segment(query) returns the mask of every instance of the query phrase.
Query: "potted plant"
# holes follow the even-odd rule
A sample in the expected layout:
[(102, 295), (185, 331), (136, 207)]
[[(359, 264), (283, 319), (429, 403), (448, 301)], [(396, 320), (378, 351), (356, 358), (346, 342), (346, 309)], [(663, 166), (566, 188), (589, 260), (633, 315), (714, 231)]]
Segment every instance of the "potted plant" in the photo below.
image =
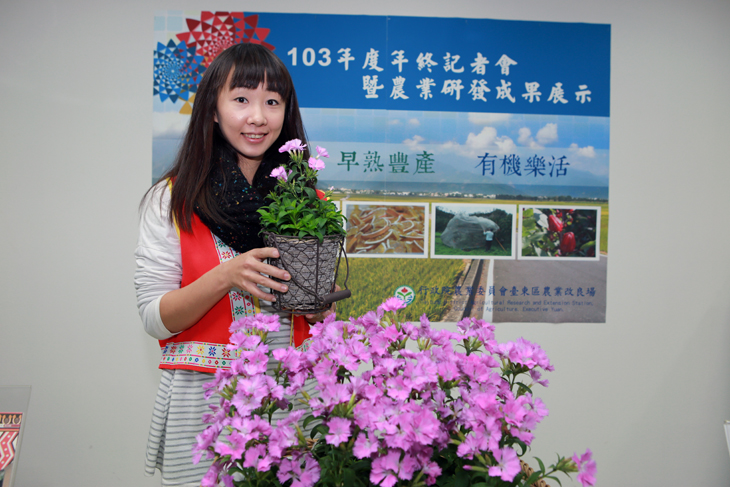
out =
[(279, 250), (279, 259), (270, 259), (270, 264), (287, 270), (292, 277), (288, 284), (289, 288), (285, 294), (272, 289), (277, 298), (274, 305), (278, 309), (299, 313), (316, 313), (329, 308), (331, 302), (348, 297), (350, 292), (346, 290), (335, 292), (335, 284), (345, 232), (343, 224), (345, 218), (331, 199), (331, 192), (324, 192), (316, 189), (317, 173), (326, 166), (322, 158), (329, 157), (326, 149), (316, 146), (317, 155), (304, 162), (305, 146), (298, 138), (285, 143), (278, 152), (289, 152), (290, 159), (288, 163), (274, 169), (270, 175), (278, 180), (276, 187), (267, 197), (271, 202), (259, 210), (265, 243)]
[[(278, 329), (278, 318), (261, 315), (243, 318), (231, 325), (231, 350), (240, 350), (240, 358), (228, 369), (221, 369), (206, 387), (208, 397), (218, 393), (220, 401), (203, 420), (210, 425), (199, 435), (193, 461), (205, 456), (214, 461), (201, 485), (234, 487), (401, 486), (419, 487), (424, 485), (498, 487), (536, 485), (544, 479), (560, 480), (553, 474), (578, 472), (577, 480), (584, 486), (595, 485), (595, 469), (590, 450), (570, 458), (560, 457), (548, 468), (538, 458), (539, 469), (531, 471), (520, 459), (527, 451), (534, 437), (532, 430), (549, 413), (541, 400), (532, 393), (536, 385), (548, 386), (540, 372), (554, 370), (542, 348), (523, 339), (499, 344), (494, 337), (494, 326), (469, 317), (458, 323), (458, 332), (432, 329), (424, 314), (419, 323), (399, 322), (396, 314), (406, 303), (397, 298), (389, 298), (378, 309), (347, 321), (337, 321), (333, 314), (311, 328), (313, 340), (307, 352), (290, 347), (268, 351), (267, 334)], [(287, 418), (272, 425), (272, 414), (279, 409), (291, 411)], [(298, 395), (307, 408), (293, 411), (291, 400)], [(303, 389), (305, 382), (314, 380), (316, 394), (308, 395)], [(276, 360), (274, 374), (267, 374), (270, 359)]]

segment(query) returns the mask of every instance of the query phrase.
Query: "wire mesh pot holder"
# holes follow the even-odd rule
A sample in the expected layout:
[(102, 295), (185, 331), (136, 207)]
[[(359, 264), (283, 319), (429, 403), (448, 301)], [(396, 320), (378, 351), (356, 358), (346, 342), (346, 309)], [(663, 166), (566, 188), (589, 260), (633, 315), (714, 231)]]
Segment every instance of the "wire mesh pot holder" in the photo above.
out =
[[(300, 314), (318, 313), (330, 309), (333, 302), (350, 297), (352, 292), (346, 287), (349, 276), (349, 264), (343, 245), (344, 235), (325, 236), (321, 243), (316, 237), (306, 237), (302, 238), (279, 235), (264, 231), (264, 240), (267, 246), (276, 248), (279, 252), (279, 259), (268, 259), (269, 264), (287, 271), (292, 276), (289, 282), (273, 278), (288, 285), (288, 291), (284, 293), (274, 289), (270, 291), (277, 297), (273, 305), (275, 309)], [(347, 273), (345, 277), (343, 291), (334, 291), (342, 254), (345, 258)]]

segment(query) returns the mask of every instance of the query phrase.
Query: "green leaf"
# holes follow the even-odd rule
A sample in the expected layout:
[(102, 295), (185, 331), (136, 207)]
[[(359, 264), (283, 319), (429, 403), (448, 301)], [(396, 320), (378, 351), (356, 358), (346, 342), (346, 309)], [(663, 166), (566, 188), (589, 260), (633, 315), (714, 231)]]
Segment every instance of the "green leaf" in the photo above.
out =
[(317, 195), (315, 190), (309, 187), (304, 186), (304, 191), (310, 199), (319, 199)]
[(558, 478), (554, 476), (547, 476), (546, 479), (550, 479), (555, 481), (562, 487), (562, 484)]
[(530, 387), (521, 382), (516, 382), (515, 384), (519, 386), (519, 389), (524, 390), (529, 393), (532, 393), (532, 391)]
[(516, 444), (520, 446), (521, 450), (521, 452), (516, 454), (519, 455), (517, 456), (521, 457), (525, 454), (527, 450), (527, 446), (522, 440), (515, 438), (514, 439)]
[(329, 429), (326, 425), (322, 424), (319, 424), (312, 429), (310, 436), (313, 440), (318, 433), (319, 433), (323, 436), (327, 435), (329, 433)]
[(309, 415), (303, 419), (303, 421), (302, 425), (303, 429), (306, 429), (309, 424), (316, 419), (313, 415)]
[(545, 467), (543, 462), (540, 458), (536, 457), (534, 457), (535, 459), (538, 463), (540, 467), (540, 470), (543, 474), (545, 471)]
[(361, 460), (354, 462), (351, 466), (350, 464), (350, 469), (359, 474), (361, 472), (365, 471), (369, 472), (372, 462), (369, 458), (365, 460)]
[(470, 483), (469, 475), (466, 470), (463, 469), (455, 474), (453, 478), (453, 484), (452, 482), (453, 487), (468, 487)]
[(345, 469), (343, 472), (343, 477), (344, 485), (353, 485), (356, 483), (357, 477), (354, 471), (353, 471), (349, 469)]
[(589, 241), (581, 246), (579, 249), (584, 251), (587, 250), (587, 249), (595, 246), (595, 241)]

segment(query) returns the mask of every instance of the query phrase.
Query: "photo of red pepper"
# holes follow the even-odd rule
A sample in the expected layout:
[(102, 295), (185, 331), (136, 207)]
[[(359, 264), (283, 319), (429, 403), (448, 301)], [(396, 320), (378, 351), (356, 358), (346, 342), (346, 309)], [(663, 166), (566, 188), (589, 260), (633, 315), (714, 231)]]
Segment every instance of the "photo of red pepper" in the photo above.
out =
[(560, 246), (560, 250), (562, 255), (568, 254), (574, 251), (576, 246), (575, 236), (573, 232), (568, 232), (562, 235)]
[(558, 218), (562, 215), (549, 215), (548, 218), (548, 227), (550, 231), (555, 232), (561, 232), (563, 229), (563, 222)]
[(598, 229), (600, 225), (600, 208), (568, 208), (564, 207), (542, 208), (526, 208), (522, 207), (522, 245), (520, 257), (532, 258), (536, 257), (561, 258), (596, 258), (598, 251), (596, 244), (598, 240)]

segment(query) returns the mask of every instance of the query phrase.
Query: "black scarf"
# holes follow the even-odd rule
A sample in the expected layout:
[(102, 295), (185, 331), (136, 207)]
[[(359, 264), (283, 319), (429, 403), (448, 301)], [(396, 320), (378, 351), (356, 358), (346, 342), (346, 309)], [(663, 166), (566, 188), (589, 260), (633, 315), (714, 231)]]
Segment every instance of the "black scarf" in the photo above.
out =
[(273, 165), (262, 161), (254, 177), (253, 184), (249, 184), (234, 159), (224, 156), (220, 157), (220, 164), (215, 166), (209, 178), (210, 190), (219, 213), (225, 218), (225, 224), (220, 224), (202, 213), (196, 204), (195, 212), (206, 226), (227, 245), (240, 253), (244, 253), (250, 250), (263, 247), (263, 240), (259, 233), (261, 229), (260, 216), (256, 211), (267, 203), (265, 196), (274, 188), (276, 179), (269, 178)]

